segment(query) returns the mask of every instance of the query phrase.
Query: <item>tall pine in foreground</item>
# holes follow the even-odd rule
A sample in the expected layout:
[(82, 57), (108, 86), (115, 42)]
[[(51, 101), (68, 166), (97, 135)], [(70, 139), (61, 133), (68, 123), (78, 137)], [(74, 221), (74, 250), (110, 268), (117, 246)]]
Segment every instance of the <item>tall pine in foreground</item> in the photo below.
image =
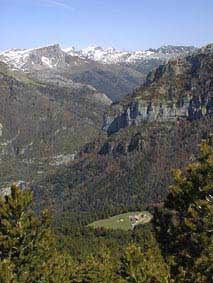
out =
[(57, 251), (56, 248), (55, 240), (50, 228), (50, 219), (47, 212), (43, 212), (40, 218), (35, 217), (33, 212), (29, 208), (32, 201), (32, 192), (28, 190), (22, 191), (13, 185), (11, 189), (11, 195), (5, 197), (4, 199), (0, 197), (0, 283), (43, 283), (50, 282), (54, 283), (65, 282), (69, 282), (68, 279), (69, 275), (68, 268), (70, 261), (68, 257), (60, 255)]
[(173, 278), (172, 282), (179, 283), (209, 283), (213, 281), (213, 143), (213, 139), (207, 141), (203, 141), (200, 147), (200, 157), (197, 162), (188, 165), (184, 173), (180, 170), (174, 170), (173, 173), (175, 184), (169, 188), (170, 192), (165, 203), (164, 212), (161, 212), (160, 220), (157, 226), (158, 230), (158, 235), (168, 261), (171, 267), (171, 274)]

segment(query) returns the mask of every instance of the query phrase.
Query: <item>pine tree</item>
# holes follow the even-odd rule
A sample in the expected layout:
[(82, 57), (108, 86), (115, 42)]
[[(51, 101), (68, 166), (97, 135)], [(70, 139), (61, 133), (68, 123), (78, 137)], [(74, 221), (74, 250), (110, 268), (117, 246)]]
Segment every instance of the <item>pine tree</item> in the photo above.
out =
[(69, 258), (61, 255), (57, 252), (55, 239), (50, 227), (50, 219), (49, 215), (46, 211), (42, 212), (41, 217), (37, 218), (29, 208), (32, 201), (32, 192), (28, 190), (23, 191), (17, 188), (14, 184), (11, 189), (11, 195), (5, 197), (0, 199), (0, 283), (43, 283), (52, 282), (50, 283), (68, 282), (69, 274), (67, 269), (69, 265)]
[[(187, 166), (185, 173), (180, 170), (173, 170), (175, 184), (169, 188), (170, 193), (165, 203), (165, 208), (174, 214), (176, 221), (167, 221), (166, 225), (162, 223), (160, 229), (162, 229), (167, 240), (166, 242), (162, 240), (166, 254), (171, 265), (171, 269), (173, 277), (173, 282), (208, 283), (212, 281), (213, 267), (213, 144), (212, 146), (213, 138), (209, 142), (203, 141), (200, 147), (200, 157), (198, 161)], [(163, 239), (163, 235), (161, 232), (161, 239)]]

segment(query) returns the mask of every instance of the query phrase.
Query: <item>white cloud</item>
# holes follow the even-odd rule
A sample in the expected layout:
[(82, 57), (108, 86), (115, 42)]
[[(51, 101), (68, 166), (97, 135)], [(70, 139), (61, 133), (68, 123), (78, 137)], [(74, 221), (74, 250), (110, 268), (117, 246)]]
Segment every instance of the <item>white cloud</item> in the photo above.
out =
[(40, 3), (46, 5), (50, 7), (55, 7), (67, 9), (71, 10), (75, 10), (74, 9), (70, 4), (69, 2), (71, 1), (65, 1), (67, 2), (60, 0), (39, 0)]

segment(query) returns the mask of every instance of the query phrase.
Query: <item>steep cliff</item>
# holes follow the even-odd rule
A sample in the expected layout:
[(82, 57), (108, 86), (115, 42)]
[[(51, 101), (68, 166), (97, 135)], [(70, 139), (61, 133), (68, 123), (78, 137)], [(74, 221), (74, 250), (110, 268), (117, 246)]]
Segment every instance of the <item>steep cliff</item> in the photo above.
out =
[(213, 46), (211, 44), (187, 56), (170, 61), (168, 64), (162, 65), (148, 75), (145, 83), (135, 91), (133, 95), (128, 97), (122, 102), (112, 105), (111, 109), (104, 115), (103, 124), (103, 128), (109, 135), (114, 133), (125, 127), (133, 125), (139, 125), (148, 122), (155, 122), (153, 121), (164, 122), (175, 121), (184, 119), (191, 120), (195, 120), (208, 115), (212, 115), (213, 111)]

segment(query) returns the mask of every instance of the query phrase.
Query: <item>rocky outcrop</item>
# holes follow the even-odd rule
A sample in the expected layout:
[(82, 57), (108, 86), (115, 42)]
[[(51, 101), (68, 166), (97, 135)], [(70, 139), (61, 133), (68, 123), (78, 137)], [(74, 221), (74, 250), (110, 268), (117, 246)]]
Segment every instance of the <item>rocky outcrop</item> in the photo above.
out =
[(213, 113), (213, 45), (210, 45), (189, 56), (172, 61), (165, 65), (158, 68), (149, 74), (144, 85), (131, 96), (121, 103), (113, 105), (111, 110), (104, 115), (103, 122), (103, 129), (110, 135), (118, 131), (122, 128), (133, 125), (139, 125), (146, 122), (163, 122), (176, 121), (182, 119), (186, 119), (192, 121)]
[[(119, 139), (116, 141), (108, 141), (110, 140), (105, 141), (102, 145), (100, 142), (99, 146), (96, 151), (99, 155), (107, 155), (111, 154), (115, 157), (123, 155), (127, 155), (129, 153), (134, 152), (138, 151), (136, 152), (142, 151), (143, 147), (143, 138), (140, 132), (137, 133), (129, 137), (125, 140), (121, 140)], [(91, 153), (91, 151), (89, 152), (85, 150), (84, 149), (84, 153)], [(93, 148), (93, 152), (95, 152), (95, 148)]]

